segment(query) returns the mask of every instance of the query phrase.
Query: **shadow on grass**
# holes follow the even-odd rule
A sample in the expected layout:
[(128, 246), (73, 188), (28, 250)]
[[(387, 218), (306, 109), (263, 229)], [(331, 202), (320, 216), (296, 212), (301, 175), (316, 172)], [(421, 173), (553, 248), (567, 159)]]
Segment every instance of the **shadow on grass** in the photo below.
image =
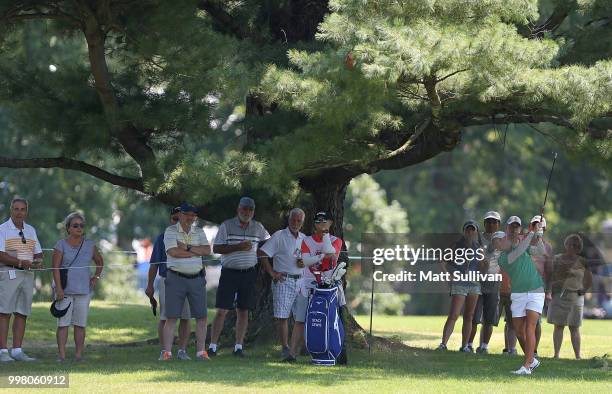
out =
[(391, 338), (397, 341), (410, 341), (427, 340), (429, 341), (434, 340), (439, 340), (440, 336), (433, 334), (422, 334), (411, 332), (402, 332), (390, 331), (376, 330), (373, 334), (377, 336), (381, 336)]
[[(301, 357), (297, 364), (285, 364), (278, 361), (279, 350), (270, 346), (253, 348), (245, 359), (237, 359), (231, 355), (231, 349), (222, 349), (219, 356), (208, 362), (189, 361), (185, 362), (174, 360), (164, 363), (157, 361), (158, 347), (144, 346), (127, 349), (110, 348), (106, 346), (92, 346), (86, 350), (86, 361), (80, 363), (68, 362), (60, 364), (53, 362), (56, 353), (45, 348), (32, 353), (41, 360), (27, 365), (30, 373), (44, 374), (65, 372), (102, 375), (112, 379), (114, 375), (135, 374), (134, 380), (140, 382), (187, 382), (216, 383), (241, 387), (252, 385), (259, 388), (274, 387), (280, 383), (298, 386), (306, 382), (323, 387), (332, 387), (344, 385), (352, 381), (367, 381), (372, 383), (397, 378), (423, 378), (437, 380), (452, 379), (495, 382), (510, 382), (518, 377), (510, 376), (510, 371), (517, 368), (522, 362), (522, 358), (497, 355), (479, 355), (454, 352), (443, 352), (403, 346), (393, 350), (375, 349), (371, 356), (363, 349), (349, 351), (349, 367), (318, 367), (310, 365), (308, 357)], [(612, 374), (604, 370), (591, 368), (589, 361), (542, 359), (542, 366), (529, 378), (543, 381), (554, 380), (556, 384), (575, 382), (609, 382)], [(1, 373), (23, 372), (23, 363), (13, 363), (3, 366)]]
[[(140, 305), (93, 304), (90, 311), (90, 327), (87, 340), (86, 361), (79, 363), (68, 362), (61, 364), (55, 363), (55, 321), (49, 314), (47, 304), (36, 304), (33, 317), (29, 319), (26, 337), (26, 350), (40, 361), (26, 365), (29, 373), (44, 374), (65, 372), (90, 375), (100, 375), (112, 382), (118, 380), (134, 381), (136, 385), (148, 382), (189, 382), (214, 383), (242, 387), (274, 388), (280, 384), (299, 386), (306, 383), (323, 388), (340, 387), (354, 381), (371, 383), (373, 391), (378, 382), (393, 379), (425, 379), (432, 382), (453, 379), (478, 382), (509, 383), (518, 378), (510, 375), (510, 371), (519, 368), (523, 357), (467, 354), (456, 352), (441, 352), (382, 341), (375, 346), (371, 355), (364, 349), (349, 349), (349, 367), (316, 367), (309, 364), (309, 357), (300, 357), (300, 363), (288, 365), (278, 361), (279, 349), (271, 345), (247, 346), (248, 358), (234, 359), (230, 349), (222, 349), (220, 355), (209, 362), (184, 362), (174, 361), (163, 363), (157, 361), (159, 347), (150, 345), (139, 345), (126, 348), (113, 347), (109, 345), (145, 340), (156, 336), (156, 320), (148, 308)], [(574, 382), (610, 382), (612, 374), (601, 369), (594, 369), (588, 361), (542, 359), (542, 366), (528, 379), (554, 382), (554, 386)], [(378, 335), (391, 335), (402, 340), (434, 340), (438, 335), (381, 331), (377, 331)], [(23, 373), (24, 363), (0, 364), (0, 374)], [(69, 348), (69, 358), (73, 349)], [(193, 344), (190, 351), (193, 357)]]

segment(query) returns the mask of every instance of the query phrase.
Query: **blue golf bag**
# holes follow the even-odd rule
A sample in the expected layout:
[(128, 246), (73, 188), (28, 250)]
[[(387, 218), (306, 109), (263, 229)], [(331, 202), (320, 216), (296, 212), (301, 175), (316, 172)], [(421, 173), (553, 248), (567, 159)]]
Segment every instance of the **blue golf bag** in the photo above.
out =
[(338, 287), (327, 288), (315, 288), (310, 298), (306, 316), (305, 327), (305, 337), (306, 347), (312, 358), (312, 363), (316, 365), (326, 365), (331, 366), (336, 365), (336, 361), (342, 350), (344, 339), (344, 327), (341, 319), (339, 315), (338, 296)]

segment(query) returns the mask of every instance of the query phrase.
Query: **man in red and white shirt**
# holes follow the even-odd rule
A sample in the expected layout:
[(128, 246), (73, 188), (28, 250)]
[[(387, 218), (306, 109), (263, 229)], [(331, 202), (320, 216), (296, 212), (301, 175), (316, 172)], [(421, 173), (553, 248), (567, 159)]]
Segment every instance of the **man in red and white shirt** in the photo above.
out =
[[(304, 325), (308, 303), (308, 297), (311, 290), (317, 287), (318, 284), (332, 280), (333, 271), (337, 264), (342, 246), (342, 239), (329, 234), (330, 228), (333, 222), (330, 215), (326, 212), (317, 212), (314, 217), (314, 234), (303, 239), (301, 248), (302, 258), (304, 265), (302, 277), (299, 282), (300, 293), (296, 300), (294, 313), (295, 323), (293, 330), (291, 345), (292, 354), (297, 354), (297, 348), (303, 341)], [(339, 285), (338, 290), (338, 305), (343, 307), (346, 303), (343, 288)]]

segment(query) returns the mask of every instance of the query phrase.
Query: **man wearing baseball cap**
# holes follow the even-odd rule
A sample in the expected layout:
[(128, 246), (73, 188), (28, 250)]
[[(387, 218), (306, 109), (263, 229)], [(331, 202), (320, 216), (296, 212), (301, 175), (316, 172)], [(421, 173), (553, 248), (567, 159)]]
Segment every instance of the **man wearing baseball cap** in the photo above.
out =
[[(471, 349), (477, 330), (477, 325), (482, 324), (480, 336), (480, 345), (476, 350), (477, 353), (488, 353), (488, 344), (492, 334), (493, 326), (498, 326), (499, 316), (499, 292), (501, 283), (485, 281), (481, 283), (481, 295), (479, 296), (474, 314), (472, 330), (468, 344)], [(490, 264), (488, 273), (497, 274), (499, 270), (497, 265), (492, 242), (494, 234), (498, 234), (501, 221), (501, 217), (499, 213), (495, 211), (488, 211), (484, 217), (484, 229), (481, 239), (481, 246), (485, 252), (485, 258)], [(495, 258), (494, 264), (490, 261)]]
[(217, 345), (227, 313), (231, 309), (236, 309), (235, 343), (233, 355), (239, 357), (244, 357), (243, 344), (248, 324), (248, 312), (255, 309), (256, 303), (256, 291), (255, 287), (257, 276), (256, 266), (258, 262), (257, 254), (258, 244), (270, 238), (270, 235), (261, 223), (252, 219), (255, 212), (255, 201), (249, 197), (241, 197), (237, 209), (237, 216), (223, 222), (220, 226), (214, 242), (213, 252), (221, 255), (222, 269), (216, 296), (216, 315), (212, 325), (211, 341), (208, 352), (212, 356), (217, 355)]
[[(319, 211), (313, 216), (314, 228), (314, 233), (304, 238), (301, 245), (302, 259), (305, 266), (299, 283), (300, 293), (297, 297), (294, 312), (295, 322), (292, 334), (298, 338), (303, 338), (304, 326), (308, 304), (308, 296), (312, 289), (316, 288), (318, 283), (324, 282), (332, 277), (334, 269), (337, 265), (343, 243), (341, 239), (329, 233), (333, 222), (331, 215), (325, 211)], [(344, 291), (342, 286), (338, 286), (338, 304), (340, 312), (340, 319), (342, 319), (342, 308), (346, 303)], [(337, 364), (347, 364), (346, 350), (343, 344), (343, 349), (337, 360)], [(299, 343), (292, 338), (292, 351), (295, 355)]]
[[(150, 260), (150, 265), (148, 273), (148, 281), (145, 293), (154, 304), (154, 285), (156, 277), (159, 273), (158, 291), (159, 295), (159, 314), (158, 335), (161, 348), (160, 360), (163, 360), (164, 340), (163, 332), (166, 319), (165, 294), (165, 281), (167, 274), (167, 269), (166, 264), (167, 258), (166, 249), (164, 243), (164, 237), (165, 231), (156, 238)], [(184, 303), (179, 326), (179, 349), (177, 355), (178, 360), (189, 360), (190, 358), (185, 351), (188, 343), (190, 332), (190, 310), (188, 300)], [(179, 220), (180, 207), (175, 207), (169, 210), (170, 225), (176, 225)]]
[(169, 360), (173, 357), (171, 352), (174, 336), (174, 331), (177, 319), (181, 317), (185, 301), (189, 301), (191, 316), (196, 319), (196, 359), (201, 360), (209, 360), (208, 354), (205, 349), (205, 343), (207, 324), (207, 312), (205, 270), (201, 256), (210, 255), (210, 245), (202, 228), (194, 225), (197, 215), (197, 207), (184, 202), (180, 207), (179, 220), (177, 224), (169, 226), (164, 233), (164, 243), (167, 255), (167, 274), (165, 282), (165, 292), (166, 322), (164, 326), (164, 350), (162, 354), (162, 360)]
[[(552, 269), (552, 264), (553, 252), (551, 244), (542, 237), (543, 247), (544, 247), (543, 252), (532, 246), (532, 259), (538, 272), (542, 278), (545, 288), (549, 282)], [(539, 224), (543, 234), (546, 232), (546, 225), (547, 227), (546, 219), (537, 214), (531, 220), (529, 226), (529, 231), (535, 231), (536, 225)], [(538, 347), (541, 337), (541, 323), (542, 319), (541, 316), (536, 327), (536, 337), (535, 356), (537, 356)]]

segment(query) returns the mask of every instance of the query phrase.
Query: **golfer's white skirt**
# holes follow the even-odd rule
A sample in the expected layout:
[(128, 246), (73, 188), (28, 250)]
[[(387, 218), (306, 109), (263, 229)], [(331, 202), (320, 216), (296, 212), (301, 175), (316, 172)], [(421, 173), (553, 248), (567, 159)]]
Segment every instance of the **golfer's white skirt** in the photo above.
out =
[(534, 311), (541, 314), (544, 306), (545, 294), (542, 288), (530, 292), (518, 293), (511, 293), (511, 306), (512, 318), (525, 317), (528, 310)]

